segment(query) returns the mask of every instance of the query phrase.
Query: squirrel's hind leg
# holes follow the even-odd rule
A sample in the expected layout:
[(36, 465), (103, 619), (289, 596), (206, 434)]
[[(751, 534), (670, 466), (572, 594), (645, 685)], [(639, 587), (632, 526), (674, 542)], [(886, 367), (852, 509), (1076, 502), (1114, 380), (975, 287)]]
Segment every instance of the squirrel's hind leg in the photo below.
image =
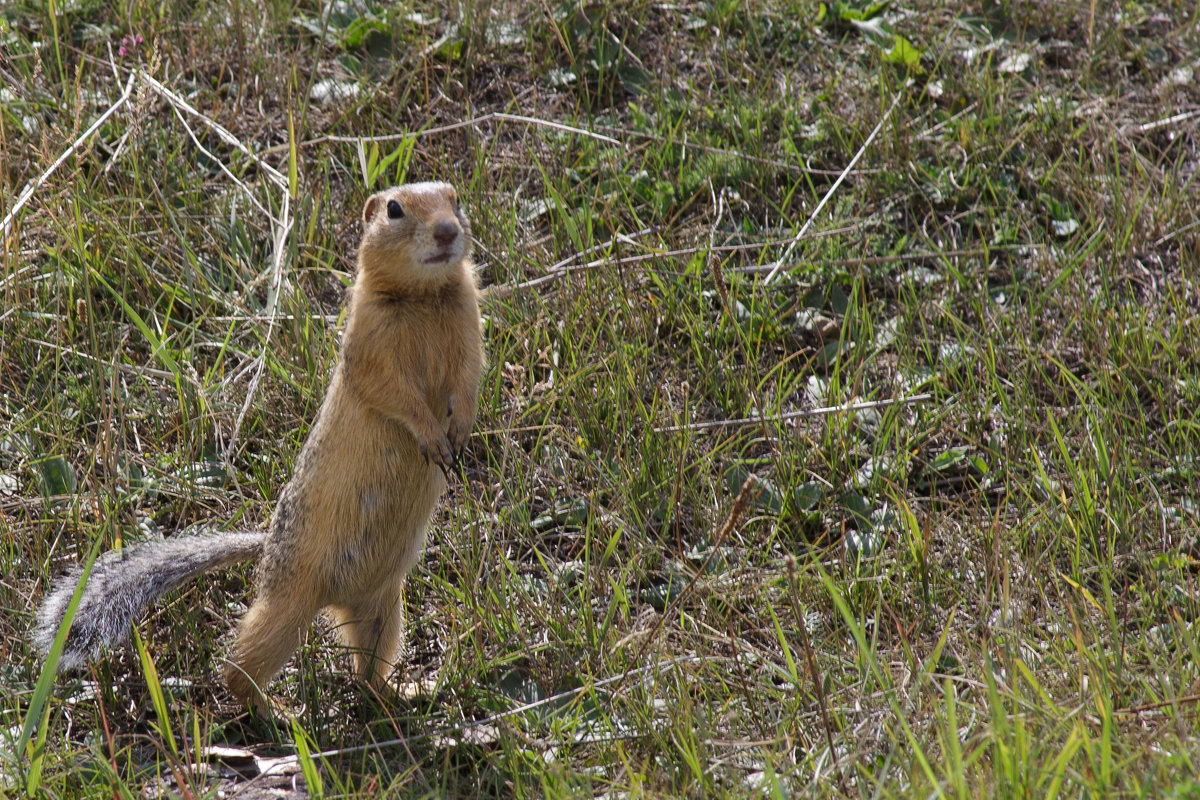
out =
[(295, 596), (277, 600), (264, 593), (257, 598), (239, 625), (229, 664), (225, 668), (225, 677), (228, 687), (238, 700), (254, 707), (269, 711), (270, 704), (264, 693), (266, 685), (284, 665), (297, 648), (319, 609), (297, 604)]
[(339, 635), (353, 652), (354, 666), (357, 677), (368, 682), (377, 689), (385, 689), (399, 653), (404, 622), (404, 612), (402, 591), (403, 585), (402, 581), (366, 601), (332, 608)]

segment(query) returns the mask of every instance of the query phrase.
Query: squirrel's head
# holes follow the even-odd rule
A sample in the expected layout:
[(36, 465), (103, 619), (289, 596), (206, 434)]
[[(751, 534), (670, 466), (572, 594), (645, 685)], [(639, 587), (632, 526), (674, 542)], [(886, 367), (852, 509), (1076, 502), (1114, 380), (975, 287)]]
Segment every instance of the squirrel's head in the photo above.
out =
[(438, 281), (459, 272), (471, 249), (470, 226), (461, 208), (455, 188), (444, 182), (422, 182), (393, 187), (372, 195), (366, 202), (363, 211), (363, 236), (360, 248), (360, 267), (381, 280), (420, 284)]

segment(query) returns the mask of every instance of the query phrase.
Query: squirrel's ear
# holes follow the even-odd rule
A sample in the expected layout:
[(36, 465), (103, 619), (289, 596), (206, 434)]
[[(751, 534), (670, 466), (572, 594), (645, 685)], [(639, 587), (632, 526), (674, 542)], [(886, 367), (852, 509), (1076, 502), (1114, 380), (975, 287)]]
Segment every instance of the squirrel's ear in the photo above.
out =
[(382, 203), (380, 195), (377, 194), (372, 196), (367, 200), (363, 210), (363, 219), (364, 223), (369, 223), (378, 212), (381, 207)]

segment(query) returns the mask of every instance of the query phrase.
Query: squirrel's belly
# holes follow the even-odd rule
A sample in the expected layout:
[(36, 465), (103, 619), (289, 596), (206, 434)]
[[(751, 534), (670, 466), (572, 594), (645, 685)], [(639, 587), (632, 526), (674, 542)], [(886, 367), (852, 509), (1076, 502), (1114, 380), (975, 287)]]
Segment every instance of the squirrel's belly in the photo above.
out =
[(315, 458), (306, 493), (309, 506), (317, 512), (310, 515), (307, 535), (319, 540), (311, 551), (318, 561), (314, 566), (322, 576), (321, 582), (330, 603), (353, 602), (401, 579), (417, 559), (424, 544), (426, 525), (444, 485), (444, 477), (421, 456), (411, 435), (397, 423), (382, 420), (369, 431), (359, 428), (352, 437), (330, 429), (318, 444), (327, 458)]

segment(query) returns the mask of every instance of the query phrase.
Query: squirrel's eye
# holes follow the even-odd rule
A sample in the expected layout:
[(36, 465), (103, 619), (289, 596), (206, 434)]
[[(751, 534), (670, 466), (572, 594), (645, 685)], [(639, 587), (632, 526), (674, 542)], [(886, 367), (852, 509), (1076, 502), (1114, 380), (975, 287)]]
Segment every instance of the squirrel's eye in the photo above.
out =
[(404, 213), (400, 204), (395, 200), (389, 200), (387, 206), (388, 217), (392, 219), (398, 219), (404, 217)]

